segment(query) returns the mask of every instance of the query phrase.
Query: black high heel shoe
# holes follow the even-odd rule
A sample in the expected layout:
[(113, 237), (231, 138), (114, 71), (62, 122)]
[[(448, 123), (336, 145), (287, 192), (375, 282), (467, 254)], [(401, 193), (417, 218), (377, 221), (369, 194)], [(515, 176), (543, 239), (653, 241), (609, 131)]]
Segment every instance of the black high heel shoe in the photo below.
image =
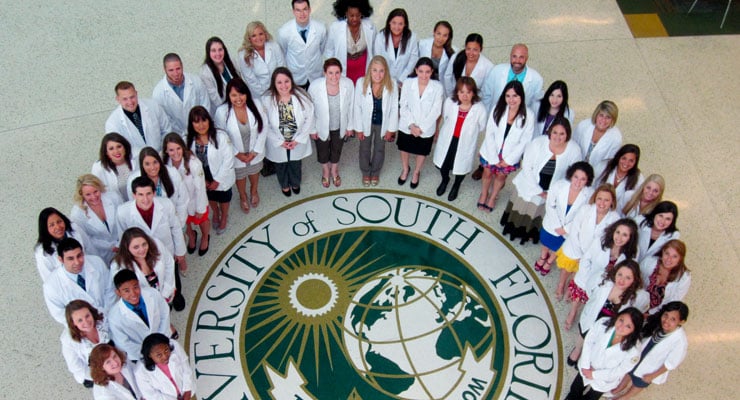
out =
[(417, 182), (413, 182), (413, 179), (410, 183), (410, 188), (413, 189), (417, 188), (420, 182), (420, 171), (417, 178)]
[(210, 244), (210, 235), (211, 234), (207, 235), (207, 239), (208, 244), (205, 249), (198, 249), (198, 255), (201, 256), (205, 255), (208, 252)]
[(401, 176), (399, 176), (397, 181), (399, 185), (404, 185), (407, 179), (408, 179), (408, 175), (410, 174), (410, 167), (408, 167), (407, 172), (407, 177), (404, 179), (401, 178)]

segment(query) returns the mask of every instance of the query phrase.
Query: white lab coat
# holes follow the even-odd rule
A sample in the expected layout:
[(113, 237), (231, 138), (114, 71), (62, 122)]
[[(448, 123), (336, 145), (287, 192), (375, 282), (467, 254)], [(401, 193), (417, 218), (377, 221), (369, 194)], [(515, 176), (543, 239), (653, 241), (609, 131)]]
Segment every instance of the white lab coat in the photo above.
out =
[[(603, 237), (594, 238), (591, 245), (588, 249), (582, 256), (579, 262), (579, 267), (573, 278), (574, 283), (581, 288), (586, 288), (589, 284), (603, 280), (606, 268), (609, 263), (611, 248), (603, 249), (601, 244)], [(624, 253), (620, 253), (616, 260), (615, 265), (627, 259)]]
[[(267, 135), (267, 127), (268, 121), (262, 110), (262, 105), (258, 100), (255, 104), (263, 122), (263, 128), (262, 132), (258, 132), (258, 124), (255, 115), (245, 105), (250, 132), (249, 148), (245, 150), (239, 127), (239, 123), (233, 108), (229, 108), (228, 104), (221, 105), (217, 110), (214, 119), (217, 128), (224, 130), (229, 135), (234, 151), (234, 156), (238, 153), (244, 153), (255, 152), (256, 156), (251, 160), (250, 165), (255, 165), (263, 161), (265, 154), (265, 147)], [(243, 168), (247, 166), (245, 163), (234, 157), (233, 164), (235, 168)]]
[[(324, 54), (325, 59), (335, 57), (342, 63), (342, 75), (346, 77), (347, 61), (347, 32), (348, 28), (346, 18), (332, 23), (329, 28)], [(371, 60), (374, 55), (373, 48), (376, 32), (375, 26), (369, 18), (363, 18), (361, 22), (361, 29), (365, 38), (367, 46), (367, 54), (366, 69), (369, 65)]]
[[(161, 166), (166, 168), (174, 189), (173, 197), (168, 197), (163, 186), (162, 189), (162, 198), (166, 198), (170, 200), (175, 208), (175, 212), (180, 224), (184, 226), (188, 213), (189, 194), (186, 187), (184, 185), (180, 174), (174, 167), (167, 165)], [(134, 194), (131, 188), (133, 180), (141, 176), (142, 171), (138, 169), (130, 173), (127, 185), (129, 200), (134, 200)]]
[[(550, 150), (549, 143), (549, 138), (546, 136), (537, 136), (530, 142), (525, 147), (521, 163), (521, 170), (514, 178), (512, 182), (515, 186), (520, 197), (529, 201), (533, 201), (543, 190), (540, 186), (540, 172), (547, 162), (552, 158), (553, 154)], [(556, 157), (555, 169), (551, 181), (551, 186), (560, 180), (565, 179), (567, 169), (574, 163), (582, 160), (581, 150), (575, 142), (569, 141), (564, 151)], [(527, 119), (533, 117), (528, 114)], [(548, 231), (554, 234), (554, 231), (550, 230)]]
[[(143, 397), (147, 400), (177, 400), (177, 392), (172, 382), (162, 370), (155, 366), (153, 371), (147, 370), (143, 362), (139, 362), (135, 370), (135, 374), (139, 388)], [(170, 373), (176, 384), (181, 394), (190, 391), (193, 396), (195, 393), (195, 381), (188, 357), (181, 345), (174, 340), (170, 340), (170, 346), (174, 348), (169, 358), (168, 365)]]
[(85, 281), (85, 291), (67, 275), (65, 268), (61, 267), (52, 272), (44, 283), (43, 290), (46, 305), (52, 317), (66, 327), (65, 308), (70, 301), (78, 299), (86, 301), (102, 312), (106, 312), (116, 299), (116, 295), (112, 286), (107, 265), (99, 257), (91, 255), (85, 255), (85, 261), (82, 271)]
[(174, 207), (169, 199), (154, 197), (153, 202), (154, 210), (151, 229), (145, 222), (136, 208), (135, 201), (130, 201), (124, 204), (119, 207), (117, 216), (118, 230), (121, 235), (127, 229), (131, 227), (139, 227), (150, 236), (155, 238), (161, 241), (167, 251), (176, 256), (184, 256), (186, 252), (186, 245), (182, 231), (182, 227), (175, 213)]
[[(314, 110), (315, 132), (323, 142), (328, 140), (330, 120), (329, 113), (329, 98), (325, 78), (320, 78), (313, 81), (308, 92), (312, 99), (314, 106)], [(340, 111), (340, 123), (339, 134), (342, 139), (348, 130), (352, 129), (352, 117), (354, 93), (354, 86), (351, 80), (345, 77), (341, 77), (339, 83)]]
[[(302, 159), (312, 154), (312, 149), (309, 136), (314, 130), (315, 125), (314, 120), (314, 107), (312, 102), (308, 96), (302, 97), (302, 104), (296, 95), (291, 95), (292, 100), (294, 116), (297, 126), (297, 130), (292, 138), (298, 145), (290, 152), (290, 160), (294, 161)], [(261, 99), (267, 116), (266, 121), (267, 136), (266, 151), (266, 157), (273, 162), (279, 163), (288, 161), (287, 154), (287, 150), (281, 146), (285, 141), (279, 129), (280, 119), (277, 101), (271, 96), (266, 96)]]
[(635, 220), (639, 228), (638, 238), (639, 254), (637, 261), (641, 262), (650, 257), (658, 255), (664, 244), (671, 240), (680, 238), (680, 232), (677, 230), (672, 233), (663, 232), (650, 246), (651, 228), (647, 224), (643, 224), (646, 216), (640, 215)]
[(405, 134), (410, 134), (410, 126), (415, 123), (422, 131), (421, 138), (429, 138), (435, 135), (437, 120), (441, 114), (444, 97), (444, 89), (441, 83), (435, 80), (430, 79), (422, 94), (419, 89), (418, 78), (409, 78), (404, 81), (400, 99), (399, 122), (399, 130)]
[[(207, 64), (202, 64), (199, 75), (201, 79), (209, 99), (210, 107), (208, 110), (211, 115), (213, 115), (218, 107), (224, 103), (229, 94), (226, 91), (227, 82), (221, 75), (217, 78), (222, 81), (223, 95), (219, 95), (216, 78), (210, 68)], [(228, 71), (232, 78), (240, 77), (238, 71), (229, 70), (225, 63), (224, 68)], [(237, 68), (235, 64), (232, 59), (232, 64)]]
[(416, 34), (412, 32), (407, 42), (406, 47), (404, 52), (401, 51), (401, 47), (399, 42), (398, 55), (394, 49), (390, 32), (389, 34), (387, 44), (384, 29), (379, 31), (375, 38), (373, 46), (373, 51), (375, 55), (380, 55), (384, 56), (389, 66), (390, 74), (393, 79), (399, 83), (403, 82), (407, 79), (414, 69), (416, 63), (419, 58), (418, 40)]
[[(596, 327), (596, 319), (602, 308), (608, 298), (610, 292), (614, 286), (614, 282), (610, 280), (603, 282), (599, 275), (583, 288), (587, 293), (589, 299), (584, 307), (579, 320), (579, 325), (582, 332), (589, 331), (592, 327)], [(643, 312), (647, 311), (649, 304), (649, 295), (643, 289), (638, 289), (635, 298), (625, 304), (622, 304), (619, 311), (623, 310), (629, 307), (634, 307)]]
[[(502, 63), (496, 65), (489, 71), (482, 84), (481, 89), (481, 97), (489, 112), (494, 109), (502, 93), (504, 88), (509, 81), (509, 74), (511, 70), (511, 64), (507, 63)], [(524, 90), (526, 106), (534, 110), (534, 105), (542, 96), (543, 78), (537, 71), (529, 66), (526, 66), (527, 70), (523, 81), (521, 82)]]
[(611, 340), (614, 333), (615, 327), (607, 329), (603, 324), (608, 318), (599, 319), (586, 336), (578, 364), (579, 374), (582, 369), (593, 369), (592, 375), (593, 379), (589, 379), (582, 375), (585, 386), (589, 385), (598, 392), (607, 392), (617, 387), (622, 378), (636, 365), (640, 358), (640, 348), (639, 343), (628, 350), (622, 350), (621, 343), (610, 345)]
[(122, 367), (121, 372), (129, 384), (136, 395), (136, 397), (132, 396), (131, 392), (123, 386), (111, 380), (106, 386), (94, 385), (93, 390), (93, 395), (95, 400), (130, 400), (143, 399), (142, 395), (138, 387), (134, 374), (134, 368), (130, 363), (126, 362)]
[(148, 286), (141, 286), (141, 296), (145, 304), (149, 325), (148, 327), (139, 316), (125, 305), (121, 299), (111, 306), (108, 315), (111, 336), (117, 347), (125, 351), (130, 360), (141, 360), (141, 344), (146, 337), (153, 333), (160, 333), (170, 337), (170, 311), (168, 305), (159, 293)]
[[(187, 131), (189, 113), (192, 108), (198, 105), (203, 106), (206, 110), (210, 110), (211, 106), (208, 94), (200, 76), (188, 73), (184, 73), (184, 81), (183, 100), (181, 100), (171, 87), (166, 76), (155, 86), (152, 97), (159, 104), (170, 119), (171, 127), (172, 131), (185, 135)], [(161, 138), (160, 143), (157, 149), (161, 151)]]
[[(667, 379), (669, 372), (677, 368), (683, 361), (687, 353), (688, 343), (686, 333), (682, 327), (677, 327), (677, 329), (657, 343), (641, 360), (634, 372), (635, 376), (642, 378), (647, 374), (653, 373), (663, 366), (667, 367), (667, 371), (653, 379), (652, 383), (657, 384), (663, 384)], [(646, 347), (651, 338), (645, 338), (642, 342), (642, 350)]]
[[(209, 140), (207, 155), (208, 164), (214, 181), (218, 182), (219, 184), (216, 190), (221, 191), (227, 191), (234, 185), (235, 181), (234, 158), (234, 148), (227, 132), (219, 129), (216, 136), (218, 147), (217, 149), (212, 140)], [(196, 150), (196, 141), (194, 140), (190, 150), (195, 154)]]
[[(535, 126), (534, 130), (533, 139), (541, 135), (545, 135), (545, 137), (547, 133), (545, 130), (545, 120), (541, 121), (535, 121)], [(570, 122), (571, 128), (574, 128), (574, 121), (575, 113), (572, 108), (568, 107), (564, 113), (564, 117)], [(539, 100), (533, 102), (532, 109), (534, 118), (536, 119), (538, 115), (541, 103)], [(527, 96), (526, 91), (524, 96)]]
[[(131, 189), (126, 187), (124, 195), (119, 191), (118, 182), (118, 174), (113, 170), (109, 170), (104, 167), (100, 160), (94, 162), (91, 169), (91, 173), (100, 179), (104, 185), (107, 193), (117, 196), (119, 198), (120, 204), (128, 200), (128, 193)], [(138, 169), (138, 153), (137, 153), (137, 158), (132, 160), (131, 171)]]
[[(54, 252), (50, 253), (46, 253), (41, 245), (37, 244), (34, 249), (34, 256), (38, 271), (42, 279), (42, 283), (46, 281), (51, 274), (58, 268), (62, 267), (62, 264), (56, 252), (56, 245), (52, 242), (51, 246)], [(67, 236), (75, 239), (80, 242), (84, 250), (89, 239), (87, 236), (76, 223), (72, 222), (72, 233)]]
[[(689, 271), (685, 271), (683, 275), (678, 280), (666, 283), (666, 285), (663, 299), (660, 305), (650, 308), (649, 314), (654, 314), (659, 311), (663, 305), (673, 301), (682, 301), (688, 292), (691, 282), (691, 275)], [(651, 276), (657, 267), (657, 265), (660, 257), (652, 256), (644, 259), (640, 264), (641, 273), (644, 287), (647, 287)]]
[(146, 140), (143, 139), (140, 132), (133, 123), (125, 114), (120, 105), (115, 108), (106, 121), (105, 128), (105, 133), (115, 132), (119, 133), (127, 139), (131, 145), (133, 154), (137, 155), (142, 148), (147, 146), (155, 148), (158, 152), (162, 150), (162, 140), (164, 136), (172, 131), (172, 129), (169, 117), (158, 103), (150, 99), (139, 98), (138, 102), (141, 116), (144, 133)]
[[(479, 102), (472, 105), (461, 127), (456, 155), (454, 159), (452, 171), (453, 175), (464, 175), (470, 172), (474, 166), (473, 164), (476, 159), (476, 150), (478, 138), (480, 133), (485, 130), (486, 124), (487, 113), (484, 106)], [(441, 168), (443, 164), (453, 137), (459, 110), (459, 104), (454, 102), (452, 99), (448, 98), (444, 102), (442, 116), (443, 118), (434, 152), (433, 161), (436, 166)]]
[[(592, 150), (589, 159), (585, 161), (590, 163), (594, 169), (594, 176), (599, 177), (603, 172), (607, 164), (614, 156), (622, 144), (622, 135), (619, 129), (616, 127), (609, 128)], [(582, 121), (573, 129), (572, 140), (580, 146), (585, 157), (591, 142), (595, 127), (590, 118)]]
[[(645, 180), (644, 176), (640, 173), (638, 177), (638, 180), (632, 189), (626, 189), (627, 179), (623, 179), (615, 188), (617, 199), (617, 210), (621, 212), (628, 201), (631, 199), (635, 192), (642, 184)], [(599, 183), (608, 183), (613, 185), (617, 171), (616, 167), (606, 178), (605, 180)]]
[(493, 117), (493, 112), (490, 112), (487, 122), (486, 135), (480, 149), (480, 156), (491, 164), (495, 164), (499, 162), (498, 152), (503, 148), (502, 157), (505, 162), (510, 165), (514, 165), (520, 162), (526, 145), (531, 141), (534, 125), (534, 118), (530, 109), (526, 109), (526, 118), (524, 121), (521, 116), (516, 117), (511, 127), (508, 135), (504, 142), (504, 136), (506, 129), (508, 119), (509, 107), (507, 106), (498, 123), (496, 123)]
[(283, 52), (285, 64), (293, 74), (294, 80), (297, 85), (303, 85), (307, 82), (313, 82), (323, 76), (323, 56), (325, 49), (327, 38), (326, 26), (321, 22), (311, 18), (308, 24), (307, 37), (305, 43), (300, 34), (298, 26), (294, 18), (287, 22), (278, 30), (277, 36), (277, 40)]
[[(556, 229), (561, 227), (565, 229), (566, 233), (563, 237), (567, 239), (573, 229), (578, 215), (581, 208), (588, 205), (588, 201), (594, 190), (590, 187), (586, 187), (582, 188), (571, 206), (570, 210), (566, 213), (568, 205), (568, 199), (571, 182), (565, 179), (552, 182), (545, 201), (546, 205), (545, 214), (543, 220), (542, 227), (551, 234), (557, 236)], [(517, 191), (521, 195), (519, 188), (517, 185)], [(521, 175), (521, 171), (517, 177)]]
[[(463, 65), (461, 76), (468, 76), (472, 77), (475, 81), (480, 93), (482, 88), (482, 86), (488, 73), (495, 65), (486, 57), (481, 53), (479, 59), (470, 74), (471, 75), (466, 75), (465, 67)], [(454, 61), (458, 55), (461, 57), (466, 57), (463, 49), (453, 55), (449, 62), (448, 66), (445, 71), (445, 75), (443, 80), (446, 93), (446, 97), (451, 97), (456, 85), (456, 79), (454, 75), (453, 67)]]
[(285, 66), (285, 62), (281, 48), (276, 42), (270, 41), (266, 41), (264, 51), (265, 55), (264, 60), (257, 51), (252, 52), (251, 65), (247, 65), (245, 58), (245, 50), (238, 51), (237, 66), (243, 79), (247, 84), (253, 99), (257, 99), (264, 95), (270, 86), (272, 73), (278, 67)]
[[(360, 132), (367, 136), (371, 134), (373, 105), (372, 84), (368, 84), (367, 90), (363, 90), (364, 78), (358, 78), (354, 93), (355, 97), (354, 102), (353, 121), (352, 126), (355, 131)], [(383, 89), (382, 100), (382, 115), (381, 136), (388, 132), (396, 132), (398, 129), (398, 100), (399, 98), (396, 85), (392, 82), (393, 86), (393, 90), (389, 91), (385, 88)]]
[[(206, 213), (208, 206), (208, 202), (205, 183), (205, 176), (202, 164), (196, 155), (192, 155), (188, 161), (190, 173), (186, 174), (184, 159), (177, 170), (180, 175), (184, 187), (188, 194), (187, 213), (188, 216), (193, 216), (197, 213)], [(175, 168), (170, 159), (167, 166)]]
[[(154, 239), (160, 254), (159, 258), (154, 265), (153, 270), (158, 279), (159, 285), (157, 290), (165, 301), (169, 301), (175, 293), (175, 265), (173, 256), (166, 249), (162, 243), (158, 240)], [(136, 261), (134, 261), (132, 266), (141, 286), (150, 286), (145, 275)], [(111, 281), (119, 271), (128, 268), (123, 265), (119, 265), (117, 261), (113, 261), (110, 266)]]
[(102, 221), (95, 212), (88, 208), (84, 212), (78, 205), (74, 205), (70, 213), (70, 220), (76, 223), (76, 226), (83, 231), (89, 239), (87, 249), (87, 254), (95, 255), (103, 259), (107, 266), (114, 256), (113, 247), (118, 246), (119, 235), (117, 231), (116, 218), (117, 207), (122, 203), (120, 196), (113, 192), (106, 192), (101, 193), (101, 198), (106, 218), (106, 222)]
[[(445, 93), (448, 93), (445, 80), (444, 79), (446, 70), (451, 64), (451, 58), (447, 56), (447, 54), (443, 49), (441, 57), (439, 61), (438, 72), (438, 78), (445, 88)], [(433, 37), (418, 40), (418, 58), (427, 57), (431, 58), (432, 54), (432, 50), (434, 39)], [(457, 53), (457, 50), (453, 45), (453, 51)], [(449, 89), (454, 91), (454, 88)]]
[(597, 215), (597, 209), (595, 204), (590, 204), (581, 207), (571, 225), (571, 230), (562, 246), (563, 253), (569, 258), (577, 260), (585, 253), (594, 241), (600, 241), (606, 228), (614, 222), (619, 219), (619, 213), (613, 210), (609, 210), (599, 223), (596, 223)]
[(81, 384), (86, 380), (92, 381), (89, 366), (89, 356), (92, 350), (97, 344), (106, 343), (110, 341), (109, 329), (106, 320), (96, 322), (96, 327), (99, 337), (99, 343), (93, 343), (88, 339), (84, 337), (79, 341), (74, 340), (70, 334), (69, 329), (65, 327), (60, 336), (63, 356), (70, 372), (76, 381)]

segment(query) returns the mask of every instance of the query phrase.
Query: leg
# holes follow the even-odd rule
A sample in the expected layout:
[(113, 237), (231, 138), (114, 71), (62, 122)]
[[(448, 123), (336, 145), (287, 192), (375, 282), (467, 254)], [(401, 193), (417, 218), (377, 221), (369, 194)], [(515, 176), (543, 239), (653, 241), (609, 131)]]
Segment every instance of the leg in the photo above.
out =
[(331, 178), (330, 171), (330, 167), (329, 163), (322, 163), (321, 165), (320, 163), (322, 170), (322, 174), (321, 183), (324, 188), (328, 188), (330, 184), (330, 176)]
[(492, 185), (493, 189), (491, 195), (488, 200), (487, 205), (492, 209), (494, 208), (497, 197), (500, 191), (504, 187), (507, 177), (508, 176), (500, 173), (496, 173), (494, 176)]
[(290, 183), (288, 177), (288, 162), (274, 163), (277, 178), (280, 186), (283, 192), (290, 192)]
[(465, 177), (465, 175), (455, 175), (455, 179), (453, 183), (453, 185), (448, 196), (448, 201), (453, 201), (457, 198), (460, 186), (463, 181)]
[(565, 400), (576, 400), (583, 399), (583, 392), (585, 387), (582, 376), (578, 372), (571, 385), (570, 390)]
[[(370, 176), (374, 178), (378, 178), (381, 169), (384, 163), (386, 142), (383, 139), (382, 135), (380, 131), (380, 126), (373, 125), (372, 144), (372, 154), (370, 172)], [(377, 132), (374, 131), (377, 129)]]
[(236, 186), (239, 194), (240, 202), (240, 206), (243, 212), (248, 213), (249, 211), (249, 200), (246, 193), (246, 178), (241, 178), (236, 180)]
[(398, 180), (399, 184), (403, 184), (408, 179), (408, 175), (410, 170), (409, 161), (409, 153), (402, 151), (400, 151), (400, 157), (402, 165), (402, 170)]
[(487, 168), (484, 168), (482, 177), (481, 182), (482, 187), (478, 202), (478, 209), (483, 209), (488, 206), (486, 205), (489, 194), (490, 189), (493, 178), (493, 174), (491, 170)]
[(443, 167), (441, 169), (440, 167), (441, 182), (438, 187), (436, 191), (437, 196), (442, 196), (445, 192), (448, 184), (450, 180), (449, 171), (450, 170)]
[[(627, 390), (627, 388), (631, 386), (631, 380), (630, 373), (627, 373), (622, 379), (619, 384), (615, 389), (611, 390), (611, 394), (618, 395), (626, 390)], [(624, 398), (626, 397), (620, 396), (618, 398)]]
[(191, 255), (193, 250), (194, 251), (196, 244), (197, 236), (196, 232), (192, 229), (192, 227), (190, 223), (186, 223), (186, 235), (188, 239), (188, 243), (187, 245), (188, 251)]
[(248, 179), (250, 184), (250, 188), (251, 206), (256, 207), (259, 205), (260, 199), (258, 192), (259, 174), (248, 175)]
[(209, 244), (211, 225), (210, 221), (207, 219), (199, 225), (202, 235), (199, 247), (199, 254), (204, 255), (206, 250), (207, 251), (209, 247)]
[(220, 229), (221, 221), (221, 211), (219, 207), (217, 202), (209, 200), (209, 206), (213, 214), (212, 218), (213, 224), (212, 222), (213, 227), (217, 230)]
[(288, 164), (289, 186), (292, 188), (294, 193), (297, 194), (300, 192), (301, 179), (302, 167), (302, 161), (300, 160), (289, 161)]
[(633, 386), (627, 391), (628, 392), (618, 398), (619, 400), (623, 400), (630, 399), (638, 395), (638, 394), (644, 389)]
[(569, 331), (571, 327), (577, 316), (581, 306), (581, 303), (577, 300), (572, 300), (570, 310), (567, 316), (565, 324), (565, 329)]
[(568, 357), (569, 359), (573, 361), (577, 361), (580, 357), (582, 348), (583, 348), (584, 340), (579, 333), (575, 346)]
[(230, 202), (225, 202), (221, 203), (218, 203), (219, 205), (221, 216), (221, 221), (220, 230), (223, 231), (227, 228), (228, 218), (229, 209), (230, 205)]
[[(420, 155), (416, 155), (415, 160), (415, 167), (411, 182), (411, 183), (415, 188), (417, 184), (418, 185), (420, 178), (420, 174), (423, 167), (426, 156)], [(416, 181), (413, 181), (415, 177)]]
[(550, 250), (545, 246), (543, 245), (541, 248), (540, 257), (533, 267), (535, 271), (539, 272), (541, 271), (544, 264), (547, 260), (549, 257)]
[(368, 134), (371, 136), (365, 136), (364, 139), (359, 141), (359, 166), (361, 173), (363, 177), (370, 177), (371, 175), (372, 155), (374, 155), (372, 152), (373, 148), (374, 136), (377, 132), (372, 131)]
[(570, 278), (572, 274), (564, 269), (560, 269), (559, 280), (555, 295), (558, 300), (562, 300), (567, 283)]

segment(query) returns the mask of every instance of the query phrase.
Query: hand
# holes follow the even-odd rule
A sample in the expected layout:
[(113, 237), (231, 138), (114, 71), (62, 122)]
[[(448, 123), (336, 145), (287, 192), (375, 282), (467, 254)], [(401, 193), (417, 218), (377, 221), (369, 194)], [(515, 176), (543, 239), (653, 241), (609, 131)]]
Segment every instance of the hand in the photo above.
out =
[(288, 150), (290, 150), (292, 149), (291, 144), (292, 143), (288, 141), (284, 141), (281, 146), (282, 147)]
[(204, 213), (197, 213), (193, 216), (197, 219), (201, 219), (203, 217)]
[(412, 124), (410, 128), (410, 132), (413, 136), (417, 137), (421, 136), (423, 132), (421, 130), (416, 124)]
[(211, 181), (210, 183), (209, 181), (206, 185), (207, 190), (212, 190), (210, 191), (217, 190), (217, 189), (219, 185), (219, 182), (215, 181)]
[(187, 262), (185, 258), (185, 256), (175, 256), (175, 259), (179, 267), (179, 269), (182, 273), (183, 272), (187, 271)]
[(560, 228), (556, 228), (556, 230), (555, 230), (558, 235), (563, 236), (567, 234), (567, 231), (561, 227)]
[(352, 130), (347, 130), (345, 133), (345, 137), (350, 137), (354, 136), (354, 131)]
[(544, 191), (537, 195), (540, 197), (544, 199), (548, 198), (547, 197), (547, 193), (548, 192)]
[(384, 136), (384, 140), (388, 142), (393, 142), (395, 139), (395, 133), (390, 131), (387, 131)]
[(118, 246), (114, 246), (113, 245), (112, 250), (114, 253), (118, 253), (119, 249), (119, 247)]
[(312, 140), (318, 140), (319, 136), (318, 137), (318, 133), (314, 133), (309, 135)]
[(593, 369), (589, 368), (587, 369), (582, 369), (581, 371), (584, 377), (585, 377), (588, 379), (593, 379)]
[(364, 141), (366, 137), (363, 132), (359, 131), (361, 132), (357, 132), (357, 136), (358, 140), (363, 141)]

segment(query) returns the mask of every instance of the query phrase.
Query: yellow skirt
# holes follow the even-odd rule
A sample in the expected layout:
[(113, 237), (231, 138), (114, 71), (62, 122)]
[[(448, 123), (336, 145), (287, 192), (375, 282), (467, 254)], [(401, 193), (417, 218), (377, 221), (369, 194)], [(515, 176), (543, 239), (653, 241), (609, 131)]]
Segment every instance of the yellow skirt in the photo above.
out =
[(557, 257), (556, 262), (557, 267), (564, 270), (568, 272), (574, 273), (578, 271), (579, 267), (579, 259), (572, 259), (566, 256), (563, 251), (561, 247), (556, 253)]

